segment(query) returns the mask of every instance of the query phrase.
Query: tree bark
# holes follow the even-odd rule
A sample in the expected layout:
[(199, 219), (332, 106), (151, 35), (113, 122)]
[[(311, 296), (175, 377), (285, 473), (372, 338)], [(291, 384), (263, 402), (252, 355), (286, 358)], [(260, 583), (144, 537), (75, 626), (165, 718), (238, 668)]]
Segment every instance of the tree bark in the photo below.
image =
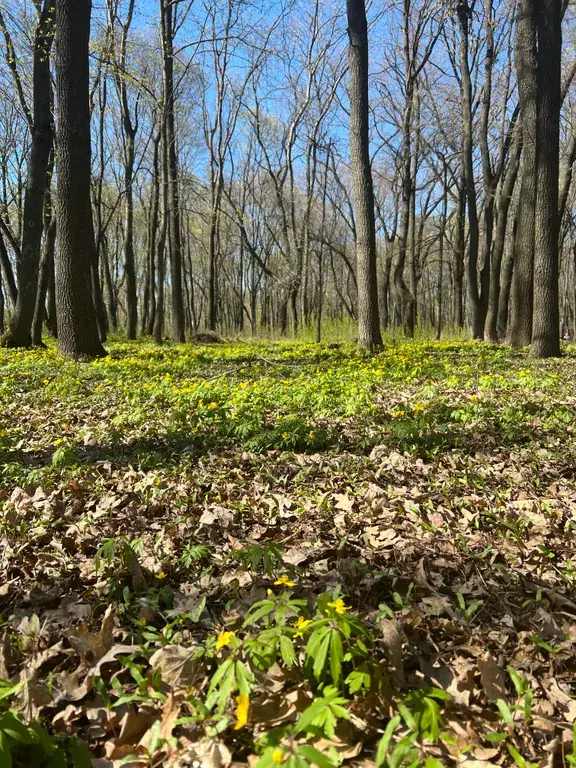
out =
[(348, 56), (350, 75), (350, 147), (356, 203), (356, 239), (358, 298), (358, 344), (361, 348), (372, 349), (382, 344), (378, 308), (374, 198), (369, 146), (368, 37), (365, 0), (347, 0), (347, 12), (349, 41)]
[(17, 275), (18, 291), (14, 312), (9, 328), (1, 342), (4, 347), (29, 347), (32, 343), (32, 327), (36, 302), (42, 236), (44, 225), (43, 213), (47, 174), (53, 142), (51, 99), (50, 53), (53, 37), (53, 27), (52, 0), (44, 0), (35, 35), (33, 58), (33, 114), (31, 128), (31, 144), (24, 198), (22, 237)]
[(173, 47), (173, 13), (174, 3), (169, 0), (160, 0), (163, 60), (164, 102), (165, 135), (167, 146), (168, 180), (169, 190), (169, 221), (168, 232), (170, 248), (170, 264), (172, 319), (172, 336), (174, 341), (181, 342), (185, 341), (185, 326), (182, 275), (182, 249), (180, 219), (180, 208), (175, 126), (174, 60)]
[(511, 304), (508, 334), (508, 342), (512, 347), (519, 348), (529, 345), (532, 337), (534, 248), (537, 175), (537, 29), (534, 4), (536, 0), (519, 0), (515, 51), (521, 122), (523, 138), (522, 177), (520, 191), (517, 229), (514, 244), (514, 262), (510, 300)]
[(538, 64), (537, 71), (538, 119), (536, 139), (537, 149), (537, 188), (535, 218), (535, 231), (532, 338), (531, 355), (537, 358), (560, 356), (558, 267), (559, 263), (559, 157), (561, 90), (562, 15), (561, 0), (542, 0), (538, 5)]
[(462, 153), (463, 173), (466, 195), (466, 205), (468, 217), (469, 245), (467, 268), (468, 290), (471, 314), (471, 327), (473, 339), (482, 339), (484, 328), (484, 310), (478, 285), (479, 228), (476, 190), (474, 177), (473, 156), (474, 147), (473, 142), (472, 87), (470, 70), (469, 53), (469, 9), (467, 3), (463, 2), (458, 5), (458, 12), (461, 33), (460, 38), (461, 97), (462, 105)]
[(56, 93), (57, 100), (58, 150), (56, 161), (58, 186), (57, 226), (58, 235), (56, 289), (58, 336), (58, 350), (61, 355), (74, 358), (102, 356), (106, 354), (99, 337), (91, 284), (91, 268), (95, 255), (95, 245), (90, 194), (91, 162), (89, 98), (89, 45), (91, 4), (90, 0), (58, 0), (56, 7)]
[(519, 134), (515, 144), (508, 170), (502, 184), (498, 198), (496, 227), (493, 244), (488, 309), (485, 326), (485, 339), (495, 344), (503, 337), (499, 328), (499, 311), (501, 287), (501, 274), (502, 260), (505, 248), (509, 209), (517, 179), (522, 148), (521, 134)]

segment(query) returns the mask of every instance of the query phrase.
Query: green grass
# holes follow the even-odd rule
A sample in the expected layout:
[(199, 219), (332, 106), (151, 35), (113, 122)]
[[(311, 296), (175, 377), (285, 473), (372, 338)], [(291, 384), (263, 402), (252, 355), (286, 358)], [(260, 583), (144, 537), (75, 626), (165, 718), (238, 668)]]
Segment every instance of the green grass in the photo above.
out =
[(381, 354), (366, 356), (347, 343), (337, 347), (291, 342), (259, 342), (200, 346), (168, 344), (160, 348), (145, 341), (129, 344), (116, 341), (108, 345), (109, 357), (86, 364), (60, 360), (53, 349), (38, 351), (0, 351), (0, 451), (4, 464), (1, 475), (7, 481), (26, 483), (26, 473), (83, 463), (96, 447), (101, 456), (147, 462), (166, 459), (184, 448), (205, 451), (232, 445), (250, 450), (292, 450), (310, 452), (329, 449), (368, 452), (374, 445), (386, 443), (395, 448), (426, 455), (471, 441), (493, 439), (504, 445), (524, 442), (539, 434), (553, 438), (571, 429), (571, 409), (557, 402), (560, 390), (568, 394), (574, 366), (572, 353), (555, 365), (530, 362), (523, 353), (474, 343), (416, 341), (386, 344)]

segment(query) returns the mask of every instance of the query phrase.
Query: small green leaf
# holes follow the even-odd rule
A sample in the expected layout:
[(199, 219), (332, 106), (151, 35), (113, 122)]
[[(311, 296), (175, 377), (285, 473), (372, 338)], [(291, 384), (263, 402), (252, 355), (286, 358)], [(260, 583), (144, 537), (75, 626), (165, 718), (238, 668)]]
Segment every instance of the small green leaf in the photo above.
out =
[(388, 753), (388, 752), (394, 732), (400, 723), (401, 721), (401, 717), (397, 715), (389, 721), (382, 737), (378, 745), (375, 758), (375, 762), (379, 767), (383, 765)]
[(321, 678), (325, 667), (329, 648), (330, 646), (331, 638), (330, 633), (326, 633), (326, 634), (322, 641), (314, 659), (313, 669), (314, 675), (317, 679)]
[(504, 721), (510, 728), (514, 726), (512, 713), (508, 705), (504, 700), (500, 698), (495, 702), (501, 714)]

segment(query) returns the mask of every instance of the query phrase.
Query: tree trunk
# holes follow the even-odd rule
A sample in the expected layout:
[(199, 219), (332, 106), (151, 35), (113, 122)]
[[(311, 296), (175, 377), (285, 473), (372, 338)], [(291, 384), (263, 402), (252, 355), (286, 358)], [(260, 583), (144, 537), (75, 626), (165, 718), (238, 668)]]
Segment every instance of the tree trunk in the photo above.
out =
[(454, 317), (454, 323), (457, 328), (464, 328), (463, 294), (464, 261), (465, 239), (465, 207), (466, 195), (464, 179), (462, 177), (458, 191), (458, 201), (455, 213), (455, 228), (452, 258), (453, 256), (454, 305), (453, 309)]
[(358, 298), (358, 345), (363, 348), (371, 349), (382, 344), (379, 322), (377, 282), (374, 198), (369, 146), (368, 46), (368, 36), (365, 4), (364, 0), (347, 0), (347, 11), (349, 42), (348, 55), (350, 75), (350, 147), (356, 203), (356, 239)]
[(558, 284), (559, 244), (559, 157), (561, 90), (562, 17), (561, 0), (542, 0), (538, 5), (538, 66), (537, 70), (538, 118), (536, 139), (537, 151), (537, 188), (535, 218), (534, 276), (533, 291), (533, 319), (531, 356), (538, 358), (560, 356), (559, 323), (559, 288)]
[(32, 330), (32, 345), (37, 346), (42, 345), (42, 329), (44, 320), (47, 316), (45, 306), (45, 300), (48, 288), (50, 265), (54, 258), (54, 252), (56, 236), (56, 216), (54, 215), (51, 219), (46, 229), (44, 243), (43, 254), (40, 269), (39, 279)]
[(13, 306), (15, 306), (17, 301), (17, 288), (12, 267), (2, 234), (0, 232), (0, 263), (6, 284), (10, 300)]
[(32, 327), (36, 302), (42, 236), (44, 225), (43, 213), (47, 174), (53, 142), (51, 102), (50, 52), (53, 38), (53, 27), (52, 0), (44, 0), (34, 42), (33, 67), (33, 122), (31, 128), (31, 144), (24, 201), (22, 236), (17, 278), (18, 282), (18, 294), (13, 316), (8, 330), (2, 340), (2, 347), (29, 347), (32, 343)]
[(185, 327), (182, 279), (182, 245), (181, 240), (178, 171), (175, 128), (174, 58), (173, 49), (173, 3), (169, 0), (160, 0), (161, 9), (162, 31), (165, 135), (167, 146), (168, 179), (169, 187), (169, 225), (171, 296), (172, 310), (172, 336), (174, 341), (181, 342), (185, 341)]
[(95, 244), (90, 195), (91, 163), (89, 99), (89, 48), (91, 0), (58, 0), (56, 7), (56, 93), (57, 99), (58, 151), (56, 160), (58, 187), (57, 224), (58, 238), (56, 286), (58, 333), (58, 348), (61, 355), (73, 358), (102, 356), (106, 354), (99, 337), (93, 300), (90, 275), (95, 253)]
[(457, 6), (461, 32), (460, 47), (461, 88), (462, 112), (462, 152), (463, 172), (466, 194), (466, 204), (468, 216), (469, 242), (469, 248), (467, 266), (468, 290), (471, 314), (471, 326), (473, 339), (482, 339), (484, 328), (484, 314), (478, 284), (478, 275), (479, 229), (476, 190), (474, 177), (473, 156), (474, 149), (473, 140), (472, 89), (469, 58), (469, 9), (467, 3), (463, 2)]
[(488, 309), (485, 326), (485, 338), (492, 343), (496, 343), (503, 338), (499, 329), (499, 311), (501, 287), (501, 268), (506, 239), (509, 209), (517, 178), (522, 148), (521, 136), (516, 141), (509, 168), (501, 188), (498, 200), (496, 229), (493, 242)]
[(508, 342), (512, 347), (519, 348), (529, 345), (532, 337), (534, 248), (537, 177), (537, 83), (536, 75), (537, 65), (537, 25), (533, 0), (520, 0), (518, 11), (515, 51), (521, 122), (523, 138), (522, 175), (519, 200), (518, 221), (514, 246), (514, 264), (510, 300), (511, 304), (508, 334)]

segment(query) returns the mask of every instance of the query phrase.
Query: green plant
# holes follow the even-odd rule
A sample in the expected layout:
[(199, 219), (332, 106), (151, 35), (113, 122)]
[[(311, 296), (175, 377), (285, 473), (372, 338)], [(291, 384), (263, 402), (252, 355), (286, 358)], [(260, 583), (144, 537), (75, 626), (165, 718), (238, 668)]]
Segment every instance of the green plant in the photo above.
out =
[(484, 601), (480, 600), (474, 601), (468, 605), (466, 604), (464, 596), (460, 593), (457, 594), (458, 607), (461, 614), (466, 622), (470, 623), (472, 619), (478, 610), (484, 605)]
[(24, 724), (16, 712), (7, 706), (8, 700), (16, 695), (25, 682), (14, 685), (7, 681), (0, 680), (0, 765), (4, 768), (64, 768), (68, 765), (78, 768), (90, 768), (92, 763), (89, 750), (82, 742), (74, 738), (64, 737), (54, 738), (38, 723)]
[(283, 551), (281, 546), (273, 541), (265, 544), (251, 544), (235, 551), (232, 555), (235, 559), (247, 568), (254, 573), (258, 573), (261, 569), (266, 575), (270, 576), (283, 565), (282, 555)]

